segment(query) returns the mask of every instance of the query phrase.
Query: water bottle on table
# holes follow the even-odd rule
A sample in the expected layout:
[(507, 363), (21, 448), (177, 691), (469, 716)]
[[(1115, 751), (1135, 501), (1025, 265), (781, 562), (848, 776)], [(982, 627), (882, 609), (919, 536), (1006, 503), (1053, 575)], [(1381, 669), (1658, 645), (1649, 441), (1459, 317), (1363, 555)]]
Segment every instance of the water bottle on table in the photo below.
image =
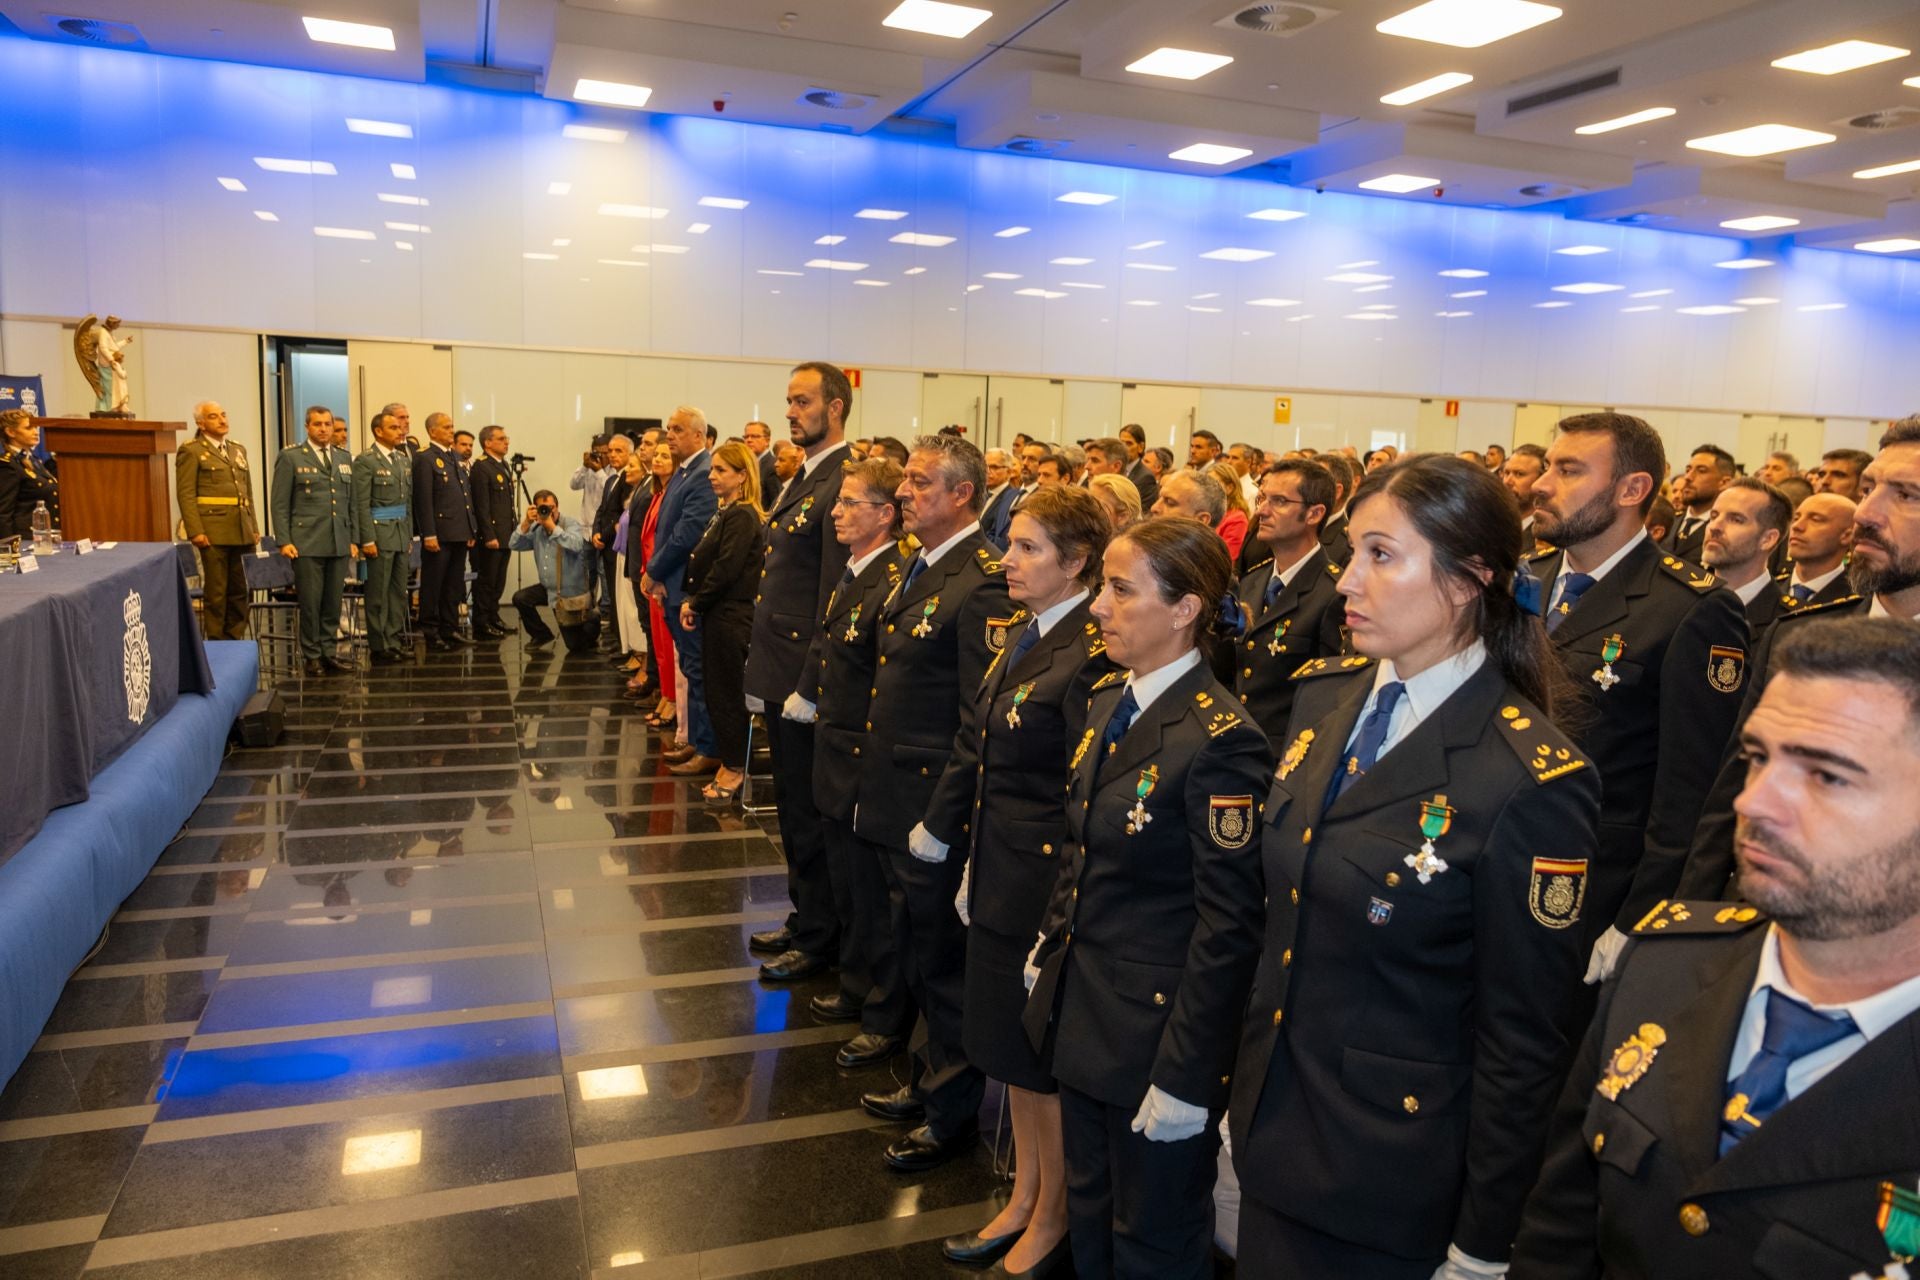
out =
[(53, 550), (52, 519), (44, 501), (38, 501), (31, 515), (31, 533), (36, 554), (51, 554)]

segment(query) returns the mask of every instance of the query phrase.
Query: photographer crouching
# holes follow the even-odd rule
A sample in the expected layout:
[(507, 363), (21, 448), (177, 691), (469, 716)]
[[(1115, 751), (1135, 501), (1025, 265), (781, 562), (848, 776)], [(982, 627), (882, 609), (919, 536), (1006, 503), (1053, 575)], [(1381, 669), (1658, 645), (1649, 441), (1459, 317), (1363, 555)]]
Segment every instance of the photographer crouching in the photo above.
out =
[(569, 654), (593, 652), (599, 625), (593, 613), (588, 588), (588, 560), (593, 554), (584, 527), (576, 520), (559, 512), (557, 497), (550, 489), (539, 490), (510, 541), (511, 550), (534, 552), (539, 583), (516, 592), (512, 602), (520, 616), (530, 650), (544, 650), (552, 644), (554, 634), (539, 613), (540, 606), (551, 603)]

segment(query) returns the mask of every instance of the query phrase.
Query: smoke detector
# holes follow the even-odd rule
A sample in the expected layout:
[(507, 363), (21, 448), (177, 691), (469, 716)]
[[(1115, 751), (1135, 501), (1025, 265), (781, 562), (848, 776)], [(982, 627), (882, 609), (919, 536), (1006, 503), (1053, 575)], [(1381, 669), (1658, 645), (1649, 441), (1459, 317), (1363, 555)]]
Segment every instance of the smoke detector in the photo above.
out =
[(1255, 4), (1240, 9), (1217, 21), (1214, 26), (1241, 31), (1289, 38), (1338, 15), (1340, 10), (1290, 0)]

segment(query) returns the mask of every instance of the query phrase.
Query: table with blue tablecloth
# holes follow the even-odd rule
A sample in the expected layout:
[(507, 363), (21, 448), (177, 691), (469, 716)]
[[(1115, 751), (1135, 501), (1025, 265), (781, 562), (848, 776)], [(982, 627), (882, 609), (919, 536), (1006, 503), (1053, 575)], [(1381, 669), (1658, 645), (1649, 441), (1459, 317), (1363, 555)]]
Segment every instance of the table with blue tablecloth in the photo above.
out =
[(0, 862), (11, 856), (38, 831), (51, 810), (87, 799), (91, 780), (172, 708), (182, 692), (210, 693), (213, 680), (174, 546), (160, 543), (123, 543), (82, 555), (72, 552), (40, 558), (35, 573), (0, 575), (0, 727), (10, 747), (5, 803), (0, 805)]

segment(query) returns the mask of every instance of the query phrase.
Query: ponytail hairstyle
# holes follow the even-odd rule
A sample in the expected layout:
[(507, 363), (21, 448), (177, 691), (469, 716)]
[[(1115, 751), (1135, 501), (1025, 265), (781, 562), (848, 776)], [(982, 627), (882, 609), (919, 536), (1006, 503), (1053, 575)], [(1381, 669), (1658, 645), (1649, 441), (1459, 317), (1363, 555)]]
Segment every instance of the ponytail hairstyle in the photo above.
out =
[(1130, 541), (1147, 559), (1164, 603), (1173, 604), (1191, 594), (1201, 603), (1194, 627), (1196, 644), (1210, 664), (1221, 644), (1230, 642), (1240, 624), (1240, 605), (1233, 591), (1233, 565), (1224, 542), (1209, 526), (1185, 517), (1160, 517), (1137, 523), (1115, 536), (1114, 542)]
[(1521, 536), (1518, 511), (1499, 478), (1487, 469), (1448, 455), (1420, 454), (1380, 467), (1359, 483), (1349, 509), (1357, 512), (1363, 503), (1379, 497), (1392, 498), (1431, 547), (1434, 572), (1443, 583), (1467, 589), (1473, 595), (1461, 618), (1461, 640), (1478, 637), (1507, 680), (1562, 728), (1579, 707), (1578, 692), (1551, 647), (1542, 620), (1522, 609), (1513, 594)]

